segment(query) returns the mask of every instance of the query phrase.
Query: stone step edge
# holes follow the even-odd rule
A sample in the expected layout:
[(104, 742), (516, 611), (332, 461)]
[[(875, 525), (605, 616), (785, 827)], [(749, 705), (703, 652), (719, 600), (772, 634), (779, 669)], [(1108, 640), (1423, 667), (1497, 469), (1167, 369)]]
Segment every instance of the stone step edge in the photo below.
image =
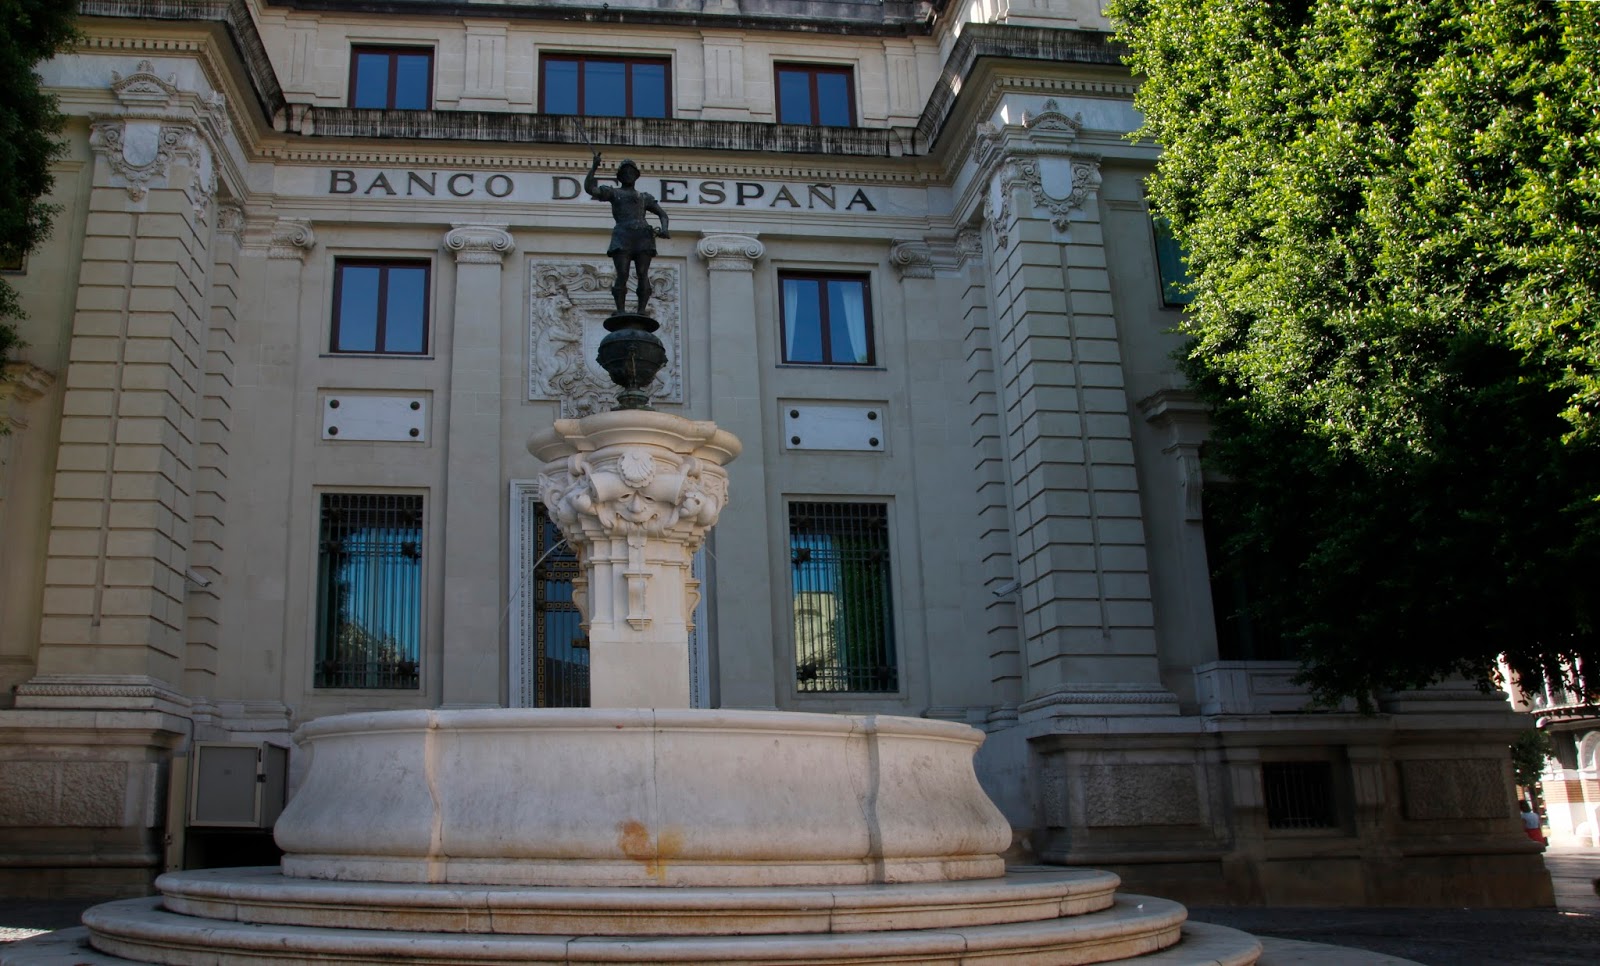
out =
[[(1204, 923), (1187, 922), (1182, 926), (1180, 943), (1162, 950), (1119, 961), (1130, 966), (1253, 966), (1262, 955), (1262, 944), (1250, 935), (1231, 928)], [(138, 966), (134, 961), (93, 950), (88, 943), (88, 929), (75, 927), (0, 946), (0, 966)], [(1331, 956), (1344, 956), (1344, 960), (1328, 959), (1355, 964), (1390, 960), (1368, 952), (1339, 947), (1319, 946)]]
[(257, 966), (309, 960), (327, 964), (430, 963), (554, 963), (583, 966), (648, 962), (767, 966), (781, 964), (910, 963), (1011, 964), (1020, 957), (1055, 956), (1076, 964), (1111, 962), (1163, 949), (1177, 942), (1186, 913), (1179, 903), (1149, 897), (1123, 896), (1108, 910), (1071, 918), (989, 926), (870, 933), (646, 938), (555, 936), (456, 935), (301, 927), (266, 927), (181, 916), (159, 909), (156, 898), (125, 900), (95, 907), (83, 915), (96, 950), (140, 962), (185, 966), (199, 962)]
[(1017, 869), (1002, 879), (896, 885), (714, 889), (468, 887), (442, 884), (351, 883), (287, 878), (266, 868), (193, 871), (163, 875), (156, 881), (166, 910), (180, 915), (256, 924), (455, 933), (684, 936), (722, 934), (867, 932), (1000, 924), (1078, 916), (1110, 908), (1119, 879), (1113, 872), (1045, 868)]

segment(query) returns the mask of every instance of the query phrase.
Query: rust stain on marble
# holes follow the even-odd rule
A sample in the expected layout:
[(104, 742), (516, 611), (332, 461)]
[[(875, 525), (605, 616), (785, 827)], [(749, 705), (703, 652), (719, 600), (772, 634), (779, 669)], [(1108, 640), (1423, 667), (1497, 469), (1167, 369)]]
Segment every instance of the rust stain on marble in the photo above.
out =
[(680, 830), (669, 828), (662, 831), (652, 844), (650, 830), (644, 824), (635, 820), (630, 820), (618, 824), (617, 846), (630, 859), (642, 864), (647, 875), (659, 881), (664, 880), (669, 862), (682, 854), (682, 834)]

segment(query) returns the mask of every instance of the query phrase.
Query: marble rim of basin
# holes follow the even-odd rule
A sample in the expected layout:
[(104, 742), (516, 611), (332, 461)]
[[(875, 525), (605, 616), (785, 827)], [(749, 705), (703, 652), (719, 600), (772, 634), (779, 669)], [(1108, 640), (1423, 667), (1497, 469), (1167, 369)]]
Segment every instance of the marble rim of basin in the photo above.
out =
[(714, 710), (586, 709), (492, 709), (358, 713), (318, 719), (300, 728), (295, 737), (311, 754), (306, 779), (275, 827), (285, 876), (353, 881), (563, 886), (717, 886), (832, 885), (995, 878), (1005, 873), (999, 853), (1011, 843), (1010, 828), (976, 781), (971, 760), (984, 735), (963, 724), (893, 716)]

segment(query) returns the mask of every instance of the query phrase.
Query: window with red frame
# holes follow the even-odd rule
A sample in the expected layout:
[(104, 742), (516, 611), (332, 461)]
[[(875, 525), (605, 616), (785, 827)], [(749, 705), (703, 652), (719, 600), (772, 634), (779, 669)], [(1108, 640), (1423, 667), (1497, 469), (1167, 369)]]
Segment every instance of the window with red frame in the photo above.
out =
[(818, 65), (780, 64), (776, 66), (777, 111), (779, 123), (818, 126), (850, 127), (856, 125), (853, 92), (853, 72), (850, 67)]
[(657, 118), (670, 117), (670, 63), (667, 59), (557, 54), (545, 54), (541, 57), (540, 112), (545, 114)]

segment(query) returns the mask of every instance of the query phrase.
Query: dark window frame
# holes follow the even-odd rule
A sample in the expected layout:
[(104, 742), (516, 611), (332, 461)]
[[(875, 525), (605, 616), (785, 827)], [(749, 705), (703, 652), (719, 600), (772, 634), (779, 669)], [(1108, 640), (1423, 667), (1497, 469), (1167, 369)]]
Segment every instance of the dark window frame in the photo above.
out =
[[(576, 96), (577, 114), (562, 116), (597, 117), (621, 116), (630, 118), (635, 116), (633, 106), (633, 67), (637, 65), (663, 66), (663, 118), (671, 118), (673, 114), (672, 59), (668, 57), (641, 55), (613, 55), (542, 52), (539, 58), (538, 77), (539, 83), (538, 110), (540, 114), (548, 113), (546, 97), (548, 86), (546, 79), (546, 65), (553, 62), (570, 62), (579, 64)], [(625, 113), (621, 115), (590, 115), (584, 113), (585, 75), (583, 65), (596, 62), (621, 63), (626, 66), (624, 85)]]
[[(901, 693), (905, 675), (896, 627), (895, 559), (891, 503), (886, 500), (847, 498), (826, 499), (791, 497), (786, 502), (791, 578), (789, 592), (795, 690), (798, 695), (819, 697), (842, 694), (892, 696)], [(804, 607), (806, 595), (818, 593), (834, 597), (832, 609), (825, 614)]]
[[(356, 108), (357, 72), (360, 54), (382, 55), (388, 57), (388, 73), (385, 106), (381, 108), (359, 108), (364, 109), (404, 110), (430, 110), (433, 105), (435, 70), (435, 49), (430, 46), (354, 44), (350, 49), (347, 104), (352, 108)], [(399, 55), (425, 55), (428, 63), (427, 86), (424, 105), (420, 108), (396, 107), (395, 103), (397, 91)]]
[[(827, 271), (781, 270), (778, 275), (779, 357), (782, 365), (846, 367), (859, 369), (876, 367), (876, 336), (873, 311), (870, 273)], [(866, 359), (860, 362), (832, 360), (832, 336), (830, 311), (825, 286), (828, 281), (847, 281), (860, 282), (862, 286), (864, 333), (866, 348)], [(819, 338), (823, 356), (823, 361), (792, 360), (788, 358), (788, 319), (784, 308), (785, 300), (783, 294), (784, 284), (790, 280), (816, 281), (821, 283), (818, 311)]]
[(1189, 273), (1183, 248), (1172, 235), (1167, 221), (1163, 216), (1153, 215), (1151, 219), (1152, 239), (1157, 271), (1157, 278), (1163, 308), (1182, 309), (1193, 301), (1194, 293), (1191, 289), (1194, 280)]
[[(425, 555), (429, 548), (427, 496), (422, 493), (338, 489), (319, 492), (313, 678), (314, 690), (422, 691), (422, 664), (427, 645)], [(405, 560), (418, 569), (413, 583), (397, 577), (382, 590), (377, 607), (366, 597), (353, 610), (367, 618), (377, 617), (381, 630), (390, 632), (389, 642), (377, 640), (358, 618), (347, 622), (370, 640), (346, 646), (341, 632), (347, 625), (339, 606), (341, 558), (356, 557), (363, 562), (355, 571), (381, 574), (367, 579), (368, 586), (381, 582)], [(346, 541), (352, 533), (367, 536), (351, 551)], [(393, 633), (410, 629), (409, 641), (396, 640)], [(365, 525), (346, 527), (347, 514)], [(383, 653), (388, 646), (395, 648), (392, 654)]]
[[(359, 257), (335, 257), (329, 353), (333, 355), (423, 357), (430, 355), (432, 260), (426, 259)], [(384, 348), (387, 332), (388, 269), (397, 268), (420, 268), (424, 269), (421, 344), (418, 351), (392, 351)], [(380, 274), (373, 349), (340, 349), (341, 310), (344, 280), (343, 269), (352, 267), (380, 268)]]
[(820, 97), (817, 79), (820, 74), (838, 75), (845, 77), (847, 94), (846, 105), (850, 121), (843, 127), (855, 128), (859, 122), (856, 103), (856, 90), (853, 65), (818, 64), (787, 62), (774, 62), (775, 115), (781, 124), (784, 113), (782, 75), (786, 72), (802, 73), (808, 76), (809, 108), (810, 121), (804, 122), (810, 126), (822, 126), (818, 120)]

